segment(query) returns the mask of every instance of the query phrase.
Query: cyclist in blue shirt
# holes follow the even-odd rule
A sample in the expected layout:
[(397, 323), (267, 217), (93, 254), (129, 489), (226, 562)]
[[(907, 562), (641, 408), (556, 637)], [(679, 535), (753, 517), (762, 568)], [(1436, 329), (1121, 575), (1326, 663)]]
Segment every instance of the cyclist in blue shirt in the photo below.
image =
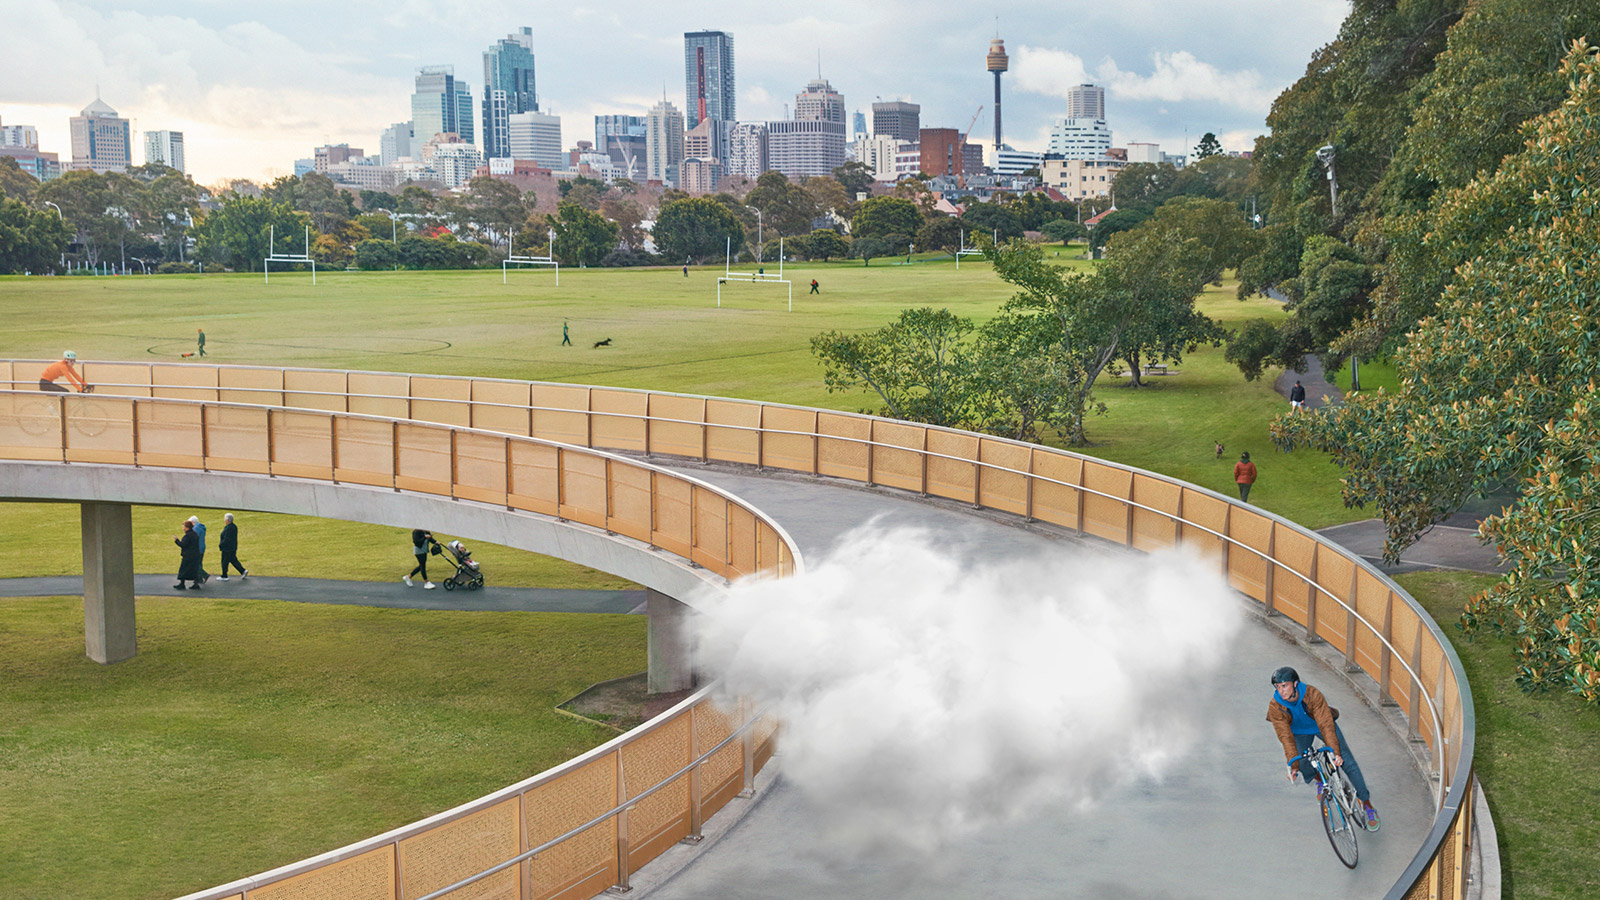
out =
[[(1268, 703), (1267, 719), (1273, 726), (1284, 749), (1286, 762), (1309, 751), (1315, 738), (1320, 735), (1333, 754), (1334, 763), (1344, 770), (1365, 809), (1366, 829), (1376, 831), (1380, 825), (1378, 814), (1370, 801), (1370, 794), (1352, 750), (1337, 723), (1338, 711), (1328, 704), (1323, 694), (1315, 687), (1301, 683), (1296, 669), (1285, 666), (1276, 670), (1270, 679), (1275, 691)], [(1305, 760), (1300, 760), (1297, 768), (1308, 784), (1315, 784), (1320, 796), (1323, 786), (1315, 771)], [(1289, 772), (1291, 780), (1296, 770), (1292, 765)]]

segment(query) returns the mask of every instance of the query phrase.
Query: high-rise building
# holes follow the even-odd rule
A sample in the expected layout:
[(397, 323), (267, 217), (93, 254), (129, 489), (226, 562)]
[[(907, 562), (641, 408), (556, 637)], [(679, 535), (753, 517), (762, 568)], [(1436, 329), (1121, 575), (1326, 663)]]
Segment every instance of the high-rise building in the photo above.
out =
[(763, 122), (737, 123), (730, 133), (728, 157), (725, 169), (727, 174), (756, 178), (768, 170), (768, 149), (767, 128)]
[(1014, 177), (1029, 169), (1038, 169), (1043, 162), (1044, 154), (1040, 152), (1016, 150), (1008, 146), (1003, 146), (996, 152), (996, 162), (993, 168), (994, 174), (1001, 176)]
[(455, 188), (467, 183), (484, 163), (484, 156), (474, 145), (464, 142), (440, 143), (433, 151), (431, 166), (441, 182), (448, 188)]
[(535, 161), (538, 165), (555, 171), (567, 169), (568, 164), (561, 133), (561, 116), (542, 112), (525, 112), (508, 116), (508, 155), (514, 159)]
[(1112, 146), (1112, 134), (1104, 119), (1076, 118), (1057, 119), (1051, 129), (1048, 150), (1049, 155), (1070, 159), (1093, 159), (1105, 156)]
[(316, 173), (326, 174), (331, 166), (364, 157), (364, 151), (360, 148), (353, 148), (344, 143), (337, 145), (326, 145), (314, 148), (313, 166)]
[(647, 155), (647, 117), (619, 114), (609, 114), (595, 116), (595, 151), (609, 156), (620, 176), (636, 181), (644, 175)]
[(991, 41), (986, 60), (986, 70), (994, 74), (994, 145), (997, 149), (1003, 146), (1002, 135), (1001, 96), (1001, 74), (1008, 70), (1008, 59), (1002, 39), (997, 37)]
[(962, 135), (954, 128), (925, 128), (920, 131), (920, 147), (921, 171), (933, 176), (965, 174)]
[(483, 55), (485, 88), (482, 103), (482, 145), (487, 157), (501, 157), (509, 155), (509, 138), (506, 130), (509, 115), (539, 111), (536, 89), (532, 29), (526, 26), (496, 42)]
[(1102, 120), (1106, 119), (1104, 98), (1106, 90), (1102, 87), (1091, 84), (1082, 84), (1068, 90), (1066, 118), (1093, 119)]
[(8, 126), (0, 125), (0, 147), (38, 148), (39, 143), (37, 127), (30, 125), (16, 125)]
[(29, 173), (42, 182), (61, 176), (61, 169), (58, 154), (43, 152), (38, 149), (38, 134), (36, 126), (26, 125), (0, 126), (0, 157), (13, 159), (21, 170)]
[(411, 104), (414, 141), (425, 143), (441, 132), (458, 134), (465, 143), (473, 143), (475, 136), (474, 114), (469, 86), (455, 78), (452, 65), (420, 67), (417, 72)]
[(1042, 182), (1054, 187), (1072, 200), (1108, 196), (1117, 175), (1127, 166), (1124, 161), (1102, 156), (1096, 159), (1066, 159), (1046, 158), (1041, 167)]
[(819, 77), (807, 84), (806, 89), (796, 95), (794, 119), (798, 121), (803, 120), (831, 122), (844, 126), (847, 121), (845, 104), (842, 95), (832, 89), (828, 81)]
[(868, 131), (866, 116), (862, 111), (858, 110), (852, 114), (852, 139), (859, 139), (867, 135)]
[(861, 163), (872, 172), (876, 180), (890, 182), (897, 180), (896, 169), (896, 159), (899, 149), (907, 143), (886, 134), (876, 134), (859, 138), (852, 144), (852, 158)]
[(844, 121), (802, 120), (766, 122), (769, 169), (779, 171), (791, 179), (831, 175), (833, 170), (846, 161), (846, 138)]
[(131, 164), (131, 141), (129, 121), (118, 116), (116, 111), (98, 97), (77, 116), (69, 120), (71, 139), (73, 169), (89, 169), (99, 173), (114, 172), (125, 172)]
[(705, 118), (714, 118), (729, 122), (736, 121), (736, 96), (733, 34), (721, 31), (702, 31), (684, 33), (686, 85), (685, 128), (692, 128)]
[(648, 112), (646, 127), (647, 158), (645, 176), (648, 180), (657, 181), (668, 186), (676, 186), (678, 166), (684, 158), (684, 115), (668, 101), (663, 100)]
[(723, 173), (722, 163), (716, 159), (704, 159), (691, 157), (685, 159), (680, 165), (679, 188), (687, 193), (701, 195), (713, 192)]
[(414, 157), (412, 122), (394, 123), (382, 132), (380, 139), (380, 163), (385, 166), (393, 166), (401, 157)]
[(185, 172), (184, 137), (182, 132), (166, 130), (158, 130), (144, 132), (145, 164), (161, 164), (180, 171)]
[(873, 119), (871, 132), (875, 135), (882, 135), (909, 142), (916, 142), (920, 140), (920, 105), (903, 101), (876, 102), (872, 106)]

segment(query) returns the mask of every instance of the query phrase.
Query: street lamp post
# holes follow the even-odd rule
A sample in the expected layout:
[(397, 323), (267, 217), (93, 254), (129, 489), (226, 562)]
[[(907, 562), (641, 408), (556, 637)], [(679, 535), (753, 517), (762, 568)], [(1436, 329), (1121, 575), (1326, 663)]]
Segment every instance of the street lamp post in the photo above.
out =
[[(42, 201), (48, 206), (52, 207), (57, 211), (59, 220), (64, 223), (64, 215), (60, 207), (52, 201)], [(60, 256), (60, 263), (63, 268), (65, 267), (64, 250)]]
[(148, 269), (145, 261), (141, 258), (134, 256), (133, 259), (141, 265), (142, 274), (148, 275)]
[[(391, 220), (391, 243), (397, 254), (397, 233), (396, 220), (393, 211), (384, 208), (383, 211)], [(396, 257), (395, 271), (398, 271), (398, 258)]]
[[(1330, 144), (1320, 147), (1316, 152), (1317, 159), (1324, 165), (1330, 189), (1331, 212), (1334, 220), (1338, 220), (1338, 189), (1335, 166), (1335, 147)], [(1359, 357), (1352, 353), (1350, 358), (1351, 368), (1351, 389), (1352, 393), (1360, 391), (1359, 372)]]
[(758, 256), (758, 264), (762, 261), (764, 255), (763, 234), (763, 215), (760, 209), (752, 206), (746, 205), (747, 208), (757, 212), (758, 218), (758, 240), (757, 244)]

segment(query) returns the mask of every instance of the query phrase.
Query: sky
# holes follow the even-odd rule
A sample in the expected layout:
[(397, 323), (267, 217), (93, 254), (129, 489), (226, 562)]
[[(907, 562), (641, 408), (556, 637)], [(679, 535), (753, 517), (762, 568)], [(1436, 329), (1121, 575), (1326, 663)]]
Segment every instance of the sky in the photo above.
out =
[[(70, 159), (68, 120), (98, 95), (134, 124), (135, 131), (170, 129), (184, 132), (189, 172), (203, 185), (229, 177), (267, 179), (292, 172), (293, 161), (325, 143), (348, 143), (375, 155), (383, 128), (408, 119), (415, 68), (448, 63), (472, 88), (475, 108), (482, 95), (482, 53), (495, 41), (525, 25), (533, 28), (540, 109), (562, 115), (564, 144), (592, 138), (594, 114), (642, 114), (662, 97), (685, 108), (683, 32), (718, 29), (734, 34), (738, 116), (742, 120), (780, 119), (819, 70), (844, 97), (848, 110), (867, 112), (876, 98), (919, 102), (923, 127), (965, 128), (979, 109), (971, 140), (993, 143), (992, 78), (983, 66), (991, 37), (1004, 38), (1012, 66), (1003, 77), (1003, 140), (1021, 149), (1044, 150), (1051, 120), (1064, 114), (1067, 89), (1084, 82), (1103, 85), (1114, 143), (1155, 142), (1170, 154), (1189, 151), (1204, 132), (1215, 132), (1228, 150), (1250, 150), (1275, 96), (1302, 75), (1313, 51), (1334, 38), (1349, 0), (1122, 0), (1118, 3), (1022, 0), (984, 5), (948, 0), (823, 0), (777, 5), (701, 0), (689, 14), (684, 3), (576, 0), (568, 5), (484, 0), (466, 4), (415, 0), (312, 2), (305, 0), (128, 0), (118, 3), (0, 0), (0, 123), (36, 125), (43, 149)], [(133, 162), (144, 162), (142, 140), (136, 135)]]

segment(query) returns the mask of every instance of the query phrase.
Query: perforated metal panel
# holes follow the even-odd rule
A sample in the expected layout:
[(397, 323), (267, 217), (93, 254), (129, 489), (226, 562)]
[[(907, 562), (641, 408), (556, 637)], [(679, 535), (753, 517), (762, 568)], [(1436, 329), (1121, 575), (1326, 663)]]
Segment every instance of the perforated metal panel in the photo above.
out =
[[(519, 854), (519, 798), (513, 798), (399, 842), (400, 868), (405, 897), (422, 896), (490, 868)], [(514, 867), (449, 894), (452, 900), (518, 900), (520, 893), (520, 871)]]
[(389, 844), (349, 859), (325, 865), (310, 872), (249, 890), (250, 900), (393, 900), (395, 894), (394, 871), (394, 846)]

